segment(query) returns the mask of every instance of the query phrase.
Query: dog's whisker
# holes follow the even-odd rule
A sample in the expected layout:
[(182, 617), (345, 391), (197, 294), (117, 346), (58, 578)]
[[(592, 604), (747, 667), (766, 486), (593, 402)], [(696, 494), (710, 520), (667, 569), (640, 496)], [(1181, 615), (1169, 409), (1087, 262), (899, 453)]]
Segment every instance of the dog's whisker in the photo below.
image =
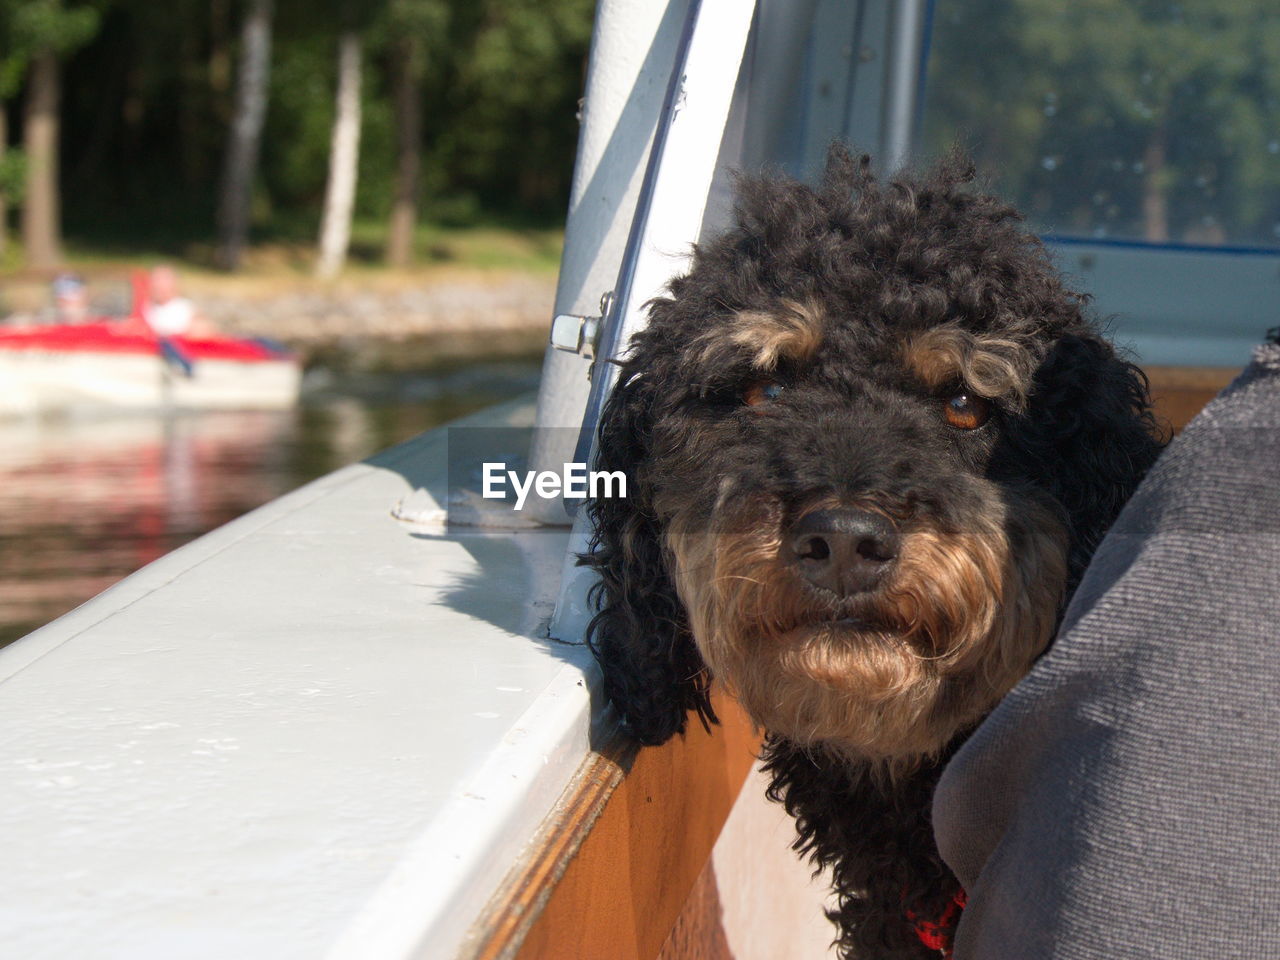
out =
[(740, 581), (750, 583), (757, 585), (761, 585), (765, 582), (758, 578), (750, 577), (743, 575), (721, 575), (712, 582), (719, 584), (730, 581)]

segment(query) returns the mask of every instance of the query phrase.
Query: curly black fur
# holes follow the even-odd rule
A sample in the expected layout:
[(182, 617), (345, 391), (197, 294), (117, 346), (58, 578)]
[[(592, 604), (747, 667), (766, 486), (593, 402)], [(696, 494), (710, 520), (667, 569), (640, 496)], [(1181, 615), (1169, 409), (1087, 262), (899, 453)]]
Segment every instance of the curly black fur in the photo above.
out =
[[(926, 177), (877, 181), (867, 160), (835, 146), (822, 184), (816, 189), (783, 177), (743, 180), (734, 226), (696, 251), (691, 269), (651, 306), (651, 325), (634, 340), (602, 419), (597, 467), (629, 476), (631, 497), (590, 503), (596, 533), (587, 561), (601, 575), (589, 640), (603, 668), (606, 694), (632, 737), (656, 745), (684, 731), (689, 711), (711, 721), (710, 680), (675, 585), (658, 498), (695, 500), (714, 476), (740, 476), (785, 504), (813, 494), (838, 458), (847, 476), (860, 452), (833, 448), (830, 425), (884, 417), (885, 440), (873, 443), (880, 456), (896, 456), (931, 428), (919, 424), (925, 402), (895, 381), (895, 350), (908, 336), (945, 325), (1015, 343), (1027, 359), (1030, 384), (1024, 403), (1004, 403), (983, 435), (920, 455), (920, 467), (896, 496), (927, 500), (939, 517), (964, 507), (958, 486), (930, 490), (943, 469), (1029, 492), (1052, 505), (1069, 537), (1067, 595), (1073, 590), (1096, 545), (1161, 448), (1142, 372), (1116, 354), (1084, 312), (1085, 298), (1066, 289), (1037, 239), (1025, 232), (1013, 207), (966, 188), (974, 171), (954, 157)], [(784, 803), (798, 825), (797, 849), (834, 873), (840, 953), (859, 959), (931, 957), (905, 920), (907, 912), (937, 918), (957, 891), (956, 882), (938, 856), (930, 829), (929, 802), (942, 765), (968, 730), (956, 729), (953, 744), (899, 775), (769, 735), (765, 751), (771, 797)], [(780, 303), (814, 303), (831, 320), (816, 367), (779, 363), (780, 377), (815, 387), (802, 416), (826, 423), (821, 454), (798, 414), (794, 422), (747, 416), (740, 410), (742, 391), (760, 376), (741, 356), (708, 348), (705, 335), (741, 311), (777, 309)]]

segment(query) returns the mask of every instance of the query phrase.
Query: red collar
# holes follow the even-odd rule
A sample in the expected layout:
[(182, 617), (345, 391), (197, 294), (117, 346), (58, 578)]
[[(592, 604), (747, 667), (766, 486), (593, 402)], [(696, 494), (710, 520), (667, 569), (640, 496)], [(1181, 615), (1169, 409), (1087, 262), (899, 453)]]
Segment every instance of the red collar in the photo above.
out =
[(906, 918), (925, 947), (938, 951), (945, 960), (950, 960), (952, 955), (954, 931), (960, 914), (967, 902), (966, 892), (961, 888), (944, 909), (936, 921), (923, 919), (910, 909), (905, 910)]

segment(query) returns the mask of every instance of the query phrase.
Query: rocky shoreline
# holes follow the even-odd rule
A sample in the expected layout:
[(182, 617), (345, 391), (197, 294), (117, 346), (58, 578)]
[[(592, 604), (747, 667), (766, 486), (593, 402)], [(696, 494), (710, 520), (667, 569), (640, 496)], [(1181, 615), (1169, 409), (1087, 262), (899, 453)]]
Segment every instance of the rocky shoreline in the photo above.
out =
[[(224, 275), (195, 272), (183, 275), (183, 289), (204, 316), (228, 333), (269, 337), (296, 349), (309, 364), (358, 369), (404, 369), (454, 357), (531, 355), (540, 351), (546, 342), (554, 300), (556, 277), (552, 274), (507, 271), (427, 270), (398, 272), (353, 272), (330, 284), (299, 275)], [(98, 273), (86, 271), (93, 308), (106, 315), (123, 315), (129, 309), (128, 279), (117, 271)], [(37, 313), (48, 303), (48, 281), (26, 281), (4, 285), (5, 306), (16, 313)]]
[(253, 291), (225, 291), (215, 285), (191, 284), (191, 293), (204, 315), (228, 332), (269, 336), (299, 347), (327, 344), (346, 339), (374, 338), (394, 340), (434, 337), (545, 333), (549, 326), (555, 290), (555, 277), (514, 275), (498, 278), (482, 275), (380, 289), (376, 286), (305, 287), (256, 295)]

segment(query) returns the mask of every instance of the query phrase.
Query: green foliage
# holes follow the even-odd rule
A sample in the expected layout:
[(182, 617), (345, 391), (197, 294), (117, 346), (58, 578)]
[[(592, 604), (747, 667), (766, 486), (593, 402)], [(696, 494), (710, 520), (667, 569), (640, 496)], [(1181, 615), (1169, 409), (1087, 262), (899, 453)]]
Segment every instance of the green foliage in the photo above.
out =
[[(302, 241), (315, 235), (326, 178), (334, 104), (337, 37), (345, 22), (359, 27), (365, 43), (362, 132), (356, 215), (373, 223), (388, 213), (396, 160), (394, 77), (408, 46), (422, 85), (422, 217), (462, 225), (499, 214), (550, 225), (564, 215), (577, 138), (576, 105), (581, 92), (594, 0), (277, 0), (268, 109), (253, 207), (256, 237)], [(97, 32), (63, 61), (63, 177), (65, 230), (98, 243), (112, 229), (133, 234), (146, 247), (170, 245), (174, 254), (209, 243), (233, 101), (241, 6), (231, 0), (211, 4), (206, 0), (91, 0), (0, 0), (0, 83), (13, 48), (4, 41), (13, 10), (35, 23), (51, 9), (94, 15)]]
[(555, 177), (553, 158), (564, 156), (565, 144), (576, 145), (576, 116), (592, 22), (592, 0), (483, 0), (472, 9), (466, 55), (460, 58), (453, 101), (467, 122), (452, 125), (440, 139), (440, 148), (451, 165), (468, 172), (468, 180), (478, 187), (486, 181), (499, 185), (527, 208), (544, 209), (559, 202), (567, 180)]
[[(1280, 232), (1280, 25), (1272, 0), (938, 0), (935, 12), (924, 131), (930, 148), (942, 151), (959, 135), (1004, 193), (1029, 212), (1038, 227), (1068, 233), (1144, 238), (1164, 229), (1172, 241), (1277, 243)], [(327, 174), (339, 32), (357, 27), (365, 40), (362, 137), (357, 205), (365, 251), (380, 249), (376, 228), (388, 212), (396, 161), (395, 79), (406, 63), (422, 87), (422, 218), (458, 227), (499, 218), (528, 225), (550, 224), (564, 215), (577, 137), (577, 113), (592, 22), (594, 0), (277, 0), (269, 106), (254, 204), (257, 236), (305, 243), (314, 237)], [(66, 228), (82, 237), (124, 233), (175, 252), (209, 243), (230, 115), (242, 3), (231, 0), (0, 0), (0, 102), (19, 98), (32, 52), (51, 47), (63, 58), (63, 185)], [(9, 197), (22, 160), (11, 153), (0, 173)]]
[(931, 62), (926, 134), (933, 150), (941, 150), (958, 131), (986, 170), (1001, 170), (999, 188), (1031, 213), (1038, 225), (1062, 232), (1159, 239), (1162, 215), (1167, 221), (1167, 239), (1187, 241), (1275, 243), (1280, 212), (1280, 23), (1271, 0), (1182, 0), (1175, 2), (1112, 0), (975, 0), (939, 4)]
[(410, 36), (416, 38), (425, 50), (433, 54), (439, 54), (444, 48), (452, 13), (450, 4), (444, 0), (392, 0), (384, 6), (384, 14), (377, 26), (378, 38), (384, 46), (399, 38)]
[(395, 119), (389, 95), (375, 85), (378, 78), (370, 76), (371, 71), (366, 68), (362, 108), (362, 132), (356, 201), (356, 211), (363, 216), (381, 218), (385, 217), (389, 210), (393, 189), (392, 174), (396, 144)]
[(277, 42), (271, 77), (270, 103), (262, 148), (262, 181), (275, 207), (286, 209), (314, 207), (318, 209), (325, 187), (333, 112), (334, 86), (336, 82), (334, 40), (331, 36), (313, 34)]
[(92, 39), (99, 27), (100, 15), (96, 7), (81, 5), (67, 6), (60, 0), (0, 0), (0, 103), (11, 98), (19, 88), (31, 57), (40, 51), (51, 50), (60, 57), (70, 54)]
[[(939, 0), (935, 10), (925, 129), (929, 148), (942, 151), (959, 135), (1004, 193), (1029, 212), (1037, 226), (1060, 232), (1139, 238), (1164, 230), (1172, 241), (1276, 243), (1280, 229), (1280, 22), (1271, 0)], [(362, 138), (357, 206), (367, 250), (380, 248), (369, 232), (388, 212), (396, 161), (395, 77), (407, 65), (422, 85), (422, 217), (458, 227), (496, 218), (543, 226), (561, 218), (566, 204), (577, 137), (577, 113), (592, 22), (594, 0), (277, 0), (269, 107), (253, 210), (259, 236), (308, 242), (314, 236), (327, 173), (338, 34), (345, 28), (359, 28), (365, 41)], [(176, 251), (208, 244), (231, 114), (241, 2), (226, 0), (0, 0), (0, 103), (20, 98), (31, 54), (51, 47), (63, 59), (63, 184), (66, 227), (81, 236), (123, 233)], [(22, 160), (12, 150), (0, 169), (0, 188), (13, 198)]]
[(67, 7), (59, 0), (27, 0), (13, 5), (10, 23), (16, 48), (29, 52), (50, 49), (61, 57), (74, 51), (92, 38), (99, 26), (99, 10), (88, 6)]
[(9, 147), (0, 157), (0, 197), (4, 198), (6, 202), (19, 205), (23, 199), (26, 174), (26, 159), (22, 151)]
[[(368, 218), (386, 215), (395, 163), (395, 130), (391, 70), (393, 46), (409, 35), (416, 43), (423, 83), (424, 127), (423, 207), (427, 216), (457, 224), (473, 221), (482, 208), (522, 212), (549, 219), (563, 214), (576, 146), (576, 111), (592, 24), (593, 0), (486, 0), (471, 5), (440, 0), (389, 0), (367, 29), (360, 167), (357, 214)], [(334, 33), (319, 28), (295, 6), (277, 36), (272, 79), (272, 104), (264, 140), (262, 177), (274, 211), (287, 212), (288, 234), (301, 233), (314, 227), (325, 183), (335, 84)]]

